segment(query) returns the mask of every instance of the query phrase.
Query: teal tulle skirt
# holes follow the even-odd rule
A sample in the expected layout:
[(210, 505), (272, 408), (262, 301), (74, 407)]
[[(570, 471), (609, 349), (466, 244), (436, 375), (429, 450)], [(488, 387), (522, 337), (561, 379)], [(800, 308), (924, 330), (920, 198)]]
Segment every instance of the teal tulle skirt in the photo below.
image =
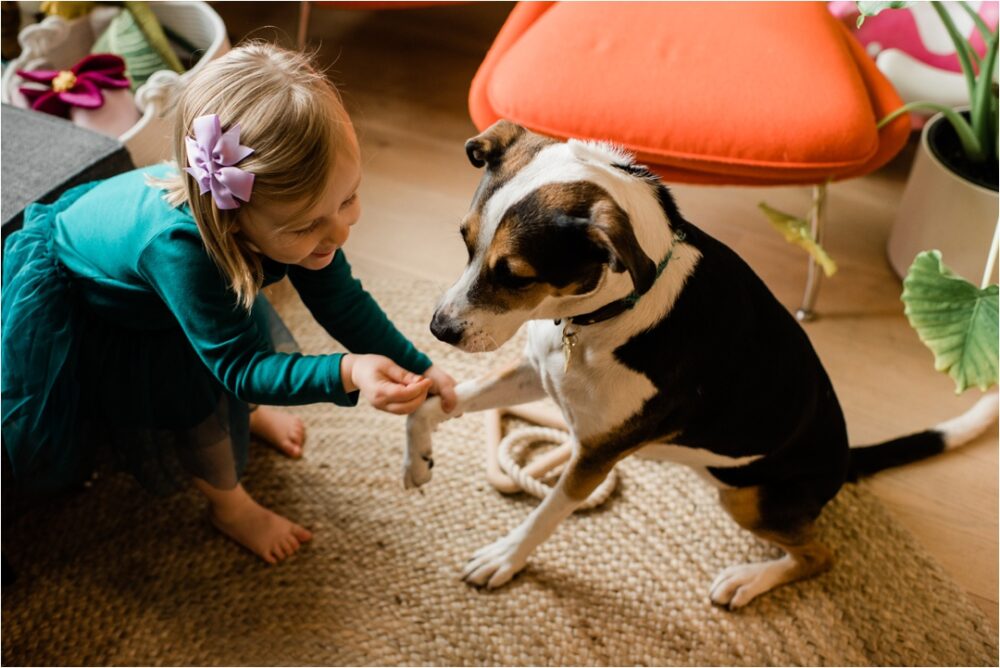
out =
[[(231, 488), (238, 482), (246, 463), (249, 441), (249, 406), (226, 391), (196, 355), (179, 326), (158, 330), (135, 330), (100, 315), (83, 298), (89, 282), (73, 276), (57, 259), (53, 245), (54, 218), (94, 184), (71, 189), (52, 205), (32, 205), (26, 210), (24, 228), (10, 235), (4, 248), (2, 306), (2, 363), (0, 367), (3, 446), (15, 493), (36, 496), (68, 490), (90, 477), (101, 451), (110, 451), (116, 465), (134, 475), (144, 487), (156, 494), (168, 494), (187, 484), (193, 475), (219, 488)], [(285, 352), (297, 350), (293, 338), (263, 296), (259, 296), (252, 315), (275, 349)]]

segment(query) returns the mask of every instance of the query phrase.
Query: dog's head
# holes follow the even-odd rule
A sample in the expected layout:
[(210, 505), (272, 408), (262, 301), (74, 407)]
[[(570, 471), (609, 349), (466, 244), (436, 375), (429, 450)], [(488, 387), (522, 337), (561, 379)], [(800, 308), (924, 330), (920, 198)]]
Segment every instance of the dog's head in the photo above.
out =
[(634, 289), (641, 294), (655, 281), (656, 265), (641, 248), (629, 217), (627, 201), (639, 181), (624, 168), (631, 164), (631, 157), (605, 144), (553, 141), (503, 119), (467, 142), (465, 148), (472, 165), (486, 169), (460, 230), (469, 255), (465, 272), (441, 299), (431, 324), (432, 332), (441, 340), (468, 351), (491, 351), (506, 342), (526, 320), (569, 317), (602, 305), (599, 301), (612, 293), (616, 299)]

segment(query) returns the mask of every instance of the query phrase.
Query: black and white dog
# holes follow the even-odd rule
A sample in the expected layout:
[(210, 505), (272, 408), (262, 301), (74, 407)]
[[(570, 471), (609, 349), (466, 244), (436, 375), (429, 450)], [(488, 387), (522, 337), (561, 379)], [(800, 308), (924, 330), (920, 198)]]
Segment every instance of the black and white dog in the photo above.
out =
[[(466, 582), (499, 587), (525, 566), (528, 557), (603, 479), (620, 459), (633, 453), (687, 464), (718, 487), (720, 502), (738, 524), (787, 553), (780, 560), (727, 567), (711, 586), (711, 601), (734, 608), (779, 585), (819, 573), (831, 567), (831, 552), (814, 537), (814, 521), (847, 479), (933, 454), (971, 439), (995, 420), (999, 401), (991, 394), (962, 416), (924, 432), (876, 446), (849, 450), (843, 413), (828, 376), (803, 330), (744, 261), (733, 251), (682, 218), (667, 188), (629, 155), (605, 143), (550, 140), (502, 120), (465, 144), (472, 165), (487, 168), (460, 229), (469, 253), (467, 269), (438, 305), (430, 328), (439, 339), (469, 352), (495, 350), (527, 322), (528, 343), (520, 364), (482, 379), (460, 384), (455, 414), (532, 401), (547, 395), (557, 403), (571, 429), (574, 453), (552, 493), (510, 534), (476, 553), (463, 572)], [(447, 417), (434, 397), (409, 418), (404, 474), (408, 488), (430, 480), (432, 430)]]

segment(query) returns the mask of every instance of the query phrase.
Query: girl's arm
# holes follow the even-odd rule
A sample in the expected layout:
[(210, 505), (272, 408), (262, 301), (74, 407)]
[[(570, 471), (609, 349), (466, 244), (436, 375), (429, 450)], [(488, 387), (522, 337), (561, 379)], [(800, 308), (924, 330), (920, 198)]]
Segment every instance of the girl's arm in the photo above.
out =
[(409, 371), (421, 374), (431, 366), (431, 360), (417, 349), (392, 323), (373, 298), (353, 275), (342, 250), (338, 250), (330, 264), (322, 270), (310, 270), (295, 266), (289, 267), (288, 275), (307, 308), (328, 333), (354, 353), (374, 353), (388, 357)]
[(299, 405), (327, 401), (349, 406), (357, 404), (358, 392), (345, 392), (341, 374), (341, 354), (308, 356), (273, 352), (264, 333), (260, 331), (254, 318), (237, 306), (222, 274), (207, 255), (195, 228), (181, 225), (166, 229), (149, 242), (140, 255), (137, 270), (173, 313), (197, 354), (211, 372), (228, 391), (243, 401), (272, 405)]

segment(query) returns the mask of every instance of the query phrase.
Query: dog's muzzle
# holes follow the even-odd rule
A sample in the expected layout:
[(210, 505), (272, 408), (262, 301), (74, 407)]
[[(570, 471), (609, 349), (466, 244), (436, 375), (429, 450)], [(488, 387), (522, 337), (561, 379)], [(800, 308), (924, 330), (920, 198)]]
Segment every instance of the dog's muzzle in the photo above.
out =
[(457, 345), (462, 338), (464, 333), (464, 324), (444, 314), (439, 310), (435, 312), (430, 325), (430, 329), (436, 338), (445, 343), (452, 345)]

